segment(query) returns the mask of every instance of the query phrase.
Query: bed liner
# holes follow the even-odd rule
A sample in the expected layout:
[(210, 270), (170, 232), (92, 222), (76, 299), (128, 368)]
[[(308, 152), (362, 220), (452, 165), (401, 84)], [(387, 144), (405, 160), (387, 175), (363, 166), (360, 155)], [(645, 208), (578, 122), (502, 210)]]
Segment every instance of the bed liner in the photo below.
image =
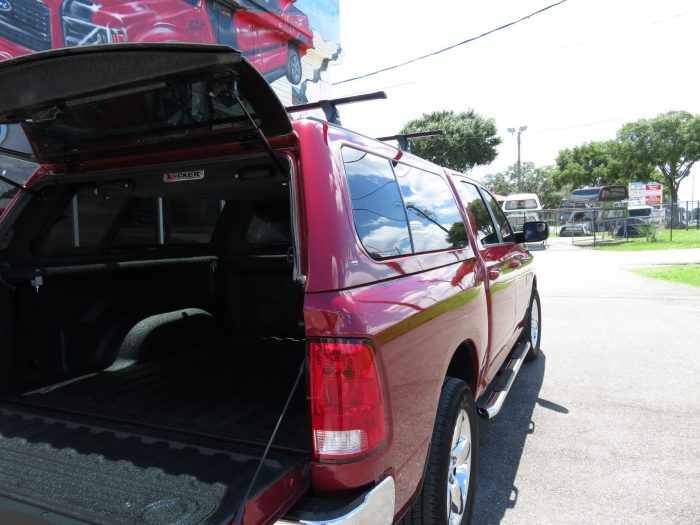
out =
[[(260, 459), (261, 451), (197, 440), (183, 440), (176, 436), (127, 425), (101, 425), (73, 417), (68, 419), (51, 412), (16, 407), (3, 402), (0, 406), (0, 498), (14, 504), (5, 507), (27, 515), (27, 508), (34, 509), (41, 520), (49, 523), (144, 524), (176, 523), (182, 525), (201, 523), (219, 523), (231, 518), (232, 509), (238, 508)], [(272, 451), (266, 460), (252, 494), (259, 494), (285, 477), (294, 477), (297, 482), (303, 479), (304, 460)], [(289, 505), (306, 488), (299, 482), (287, 497)]]

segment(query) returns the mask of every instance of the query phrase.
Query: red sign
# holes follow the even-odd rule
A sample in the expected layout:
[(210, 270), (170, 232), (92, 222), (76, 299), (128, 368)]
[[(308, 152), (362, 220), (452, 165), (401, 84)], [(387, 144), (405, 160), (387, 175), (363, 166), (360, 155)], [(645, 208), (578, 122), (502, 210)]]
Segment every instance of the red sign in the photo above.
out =
[(662, 202), (662, 185), (659, 183), (647, 183), (646, 186), (645, 204), (650, 205), (660, 205)]

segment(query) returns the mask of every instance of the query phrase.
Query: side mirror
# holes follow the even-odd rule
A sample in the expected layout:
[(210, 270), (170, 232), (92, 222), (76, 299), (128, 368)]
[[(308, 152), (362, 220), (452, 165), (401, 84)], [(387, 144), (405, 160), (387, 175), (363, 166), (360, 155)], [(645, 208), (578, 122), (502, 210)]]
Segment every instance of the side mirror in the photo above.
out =
[(532, 243), (544, 241), (549, 237), (549, 227), (547, 223), (543, 221), (533, 221), (524, 223), (522, 232), (515, 233), (516, 242), (521, 243)]

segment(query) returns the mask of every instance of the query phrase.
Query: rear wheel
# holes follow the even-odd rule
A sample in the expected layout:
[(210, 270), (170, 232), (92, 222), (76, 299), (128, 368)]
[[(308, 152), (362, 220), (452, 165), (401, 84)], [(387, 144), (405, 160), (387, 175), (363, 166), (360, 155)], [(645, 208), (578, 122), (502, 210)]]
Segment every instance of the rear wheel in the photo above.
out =
[(292, 84), (296, 85), (301, 82), (302, 74), (301, 56), (298, 48), (291, 45), (288, 48), (287, 55), (286, 74), (288, 81)]
[(536, 287), (533, 291), (528, 311), (527, 318), (521, 341), (530, 343), (530, 348), (525, 358), (526, 361), (533, 361), (539, 356), (540, 352), (541, 330), (541, 305), (539, 295)]
[(405, 517), (403, 523), (412, 525), (429, 524), (464, 525), (471, 522), (476, 478), (477, 452), (477, 442), (476, 411), (469, 387), (465, 382), (454, 378), (447, 378), (443, 386), (438, 409), (423, 487), (412, 507)]

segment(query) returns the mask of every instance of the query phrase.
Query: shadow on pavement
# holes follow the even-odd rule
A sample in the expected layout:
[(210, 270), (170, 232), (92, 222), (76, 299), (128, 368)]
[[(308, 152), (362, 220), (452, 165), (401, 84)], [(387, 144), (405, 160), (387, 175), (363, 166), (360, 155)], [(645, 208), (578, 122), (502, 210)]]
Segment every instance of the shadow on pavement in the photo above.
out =
[(543, 380), (546, 364), (546, 357), (542, 351), (537, 361), (524, 364), (500, 413), (493, 421), (479, 419), (479, 459), (476, 497), (473, 524), (478, 525), (486, 525), (499, 524), (508, 509), (514, 508), (517, 503), (519, 492), (515, 480), (527, 436), (537, 431), (532, 416), (535, 405), (564, 414), (568, 414), (568, 409), (555, 403), (539, 398), (539, 394)]

